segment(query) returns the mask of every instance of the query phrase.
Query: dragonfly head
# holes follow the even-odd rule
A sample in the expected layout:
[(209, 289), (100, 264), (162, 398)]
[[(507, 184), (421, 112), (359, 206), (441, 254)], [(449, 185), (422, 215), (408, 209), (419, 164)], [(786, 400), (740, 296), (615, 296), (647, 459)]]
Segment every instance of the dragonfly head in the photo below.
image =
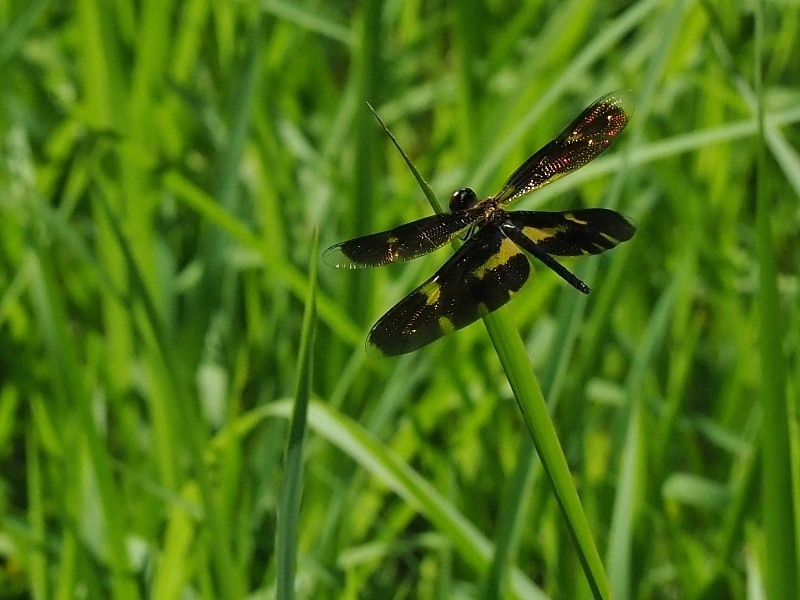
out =
[(463, 188), (455, 191), (451, 196), (449, 202), (449, 209), (452, 211), (466, 209), (476, 204), (478, 199), (475, 192), (469, 188)]

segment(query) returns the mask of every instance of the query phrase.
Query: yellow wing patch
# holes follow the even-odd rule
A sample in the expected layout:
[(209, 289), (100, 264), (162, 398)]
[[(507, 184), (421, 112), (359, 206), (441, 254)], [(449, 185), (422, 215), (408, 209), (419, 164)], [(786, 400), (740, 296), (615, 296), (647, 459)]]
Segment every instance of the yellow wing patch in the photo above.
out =
[(619, 244), (620, 240), (613, 237), (605, 233), (600, 231), (599, 234), (600, 235), (611, 243), (615, 245)]
[(510, 239), (503, 237), (499, 248), (487, 259), (485, 263), (475, 270), (473, 274), (478, 279), (482, 279), (487, 273), (508, 262), (511, 257), (521, 253), (518, 247)]
[(438, 324), (443, 333), (446, 334), (451, 333), (456, 330), (455, 326), (452, 320), (443, 316), (438, 318)]
[(536, 227), (527, 226), (522, 228), (525, 235), (534, 242), (539, 242), (554, 236), (566, 229), (564, 226), (550, 227), (544, 227), (540, 228)]
[(441, 293), (441, 285), (435, 281), (430, 281), (420, 288), (419, 292), (426, 297), (426, 305), (434, 305), (438, 303)]
[(564, 213), (563, 216), (565, 219), (575, 223), (579, 225), (586, 226), (588, 225), (588, 222), (584, 220), (579, 219), (572, 213)]

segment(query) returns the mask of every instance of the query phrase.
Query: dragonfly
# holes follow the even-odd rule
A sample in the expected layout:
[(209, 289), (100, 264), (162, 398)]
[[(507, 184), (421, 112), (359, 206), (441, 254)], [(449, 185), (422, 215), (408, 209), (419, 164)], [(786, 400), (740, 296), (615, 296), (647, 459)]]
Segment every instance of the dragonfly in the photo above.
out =
[(633, 104), (629, 91), (616, 91), (603, 96), (586, 108), (556, 137), (532, 155), (510, 175), (498, 193), (481, 199), (469, 188), (458, 189), (449, 198), (449, 211), (423, 218), (386, 231), (363, 236), (333, 245), (323, 253), (323, 261), (329, 265), (342, 268), (372, 267), (422, 257), (460, 236), (466, 240), (432, 276), (390, 309), (377, 321), (368, 334), (367, 351), (371, 355), (394, 356), (416, 351), (450, 333), (465, 327), (504, 305), (521, 290), (532, 274), (529, 256), (536, 258), (580, 292), (588, 295), (591, 288), (554, 258), (602, 253), (631, 238), (636, 230), (634, 224), (624, 215), (606, 208), (582, 208), (558, 212), (540, 211), (505, 211), (504, 207), (530, 193), (582, 167), (603, 153), (623, 130), (629, 121)]

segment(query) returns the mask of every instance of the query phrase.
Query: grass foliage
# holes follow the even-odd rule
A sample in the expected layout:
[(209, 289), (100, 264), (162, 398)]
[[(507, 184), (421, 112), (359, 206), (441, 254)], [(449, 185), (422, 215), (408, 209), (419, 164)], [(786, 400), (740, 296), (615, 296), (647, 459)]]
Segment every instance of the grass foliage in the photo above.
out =
[[(793, 598), (800, 594), (800, 427), (798, 403), (800, 172), (800, 6), (795, 2), (461, 2), (156, 2), (11, 0), (0, 4), (0, 499), (0, 598), (394, 598)], [(444, 262), (449, 249), (404, 265), (352, 272), (317, 266), (320, 246), (387, 228), (431, 213), (415, 178), (366, 105), (373, 105), (439, 199), (466, 185), (485, 195), (592, 100), (616, 88), (633, 88), (637, 101), (632, 123), (606, 156), (518, 203), (525, 210), (607, 205), (637, 221), (637, 236), (606, 255), (568, 263), (594, 291), (586, 299), (540, 265), (530, 285), (486, 328), (478, 323), (409, 356), (381, 361), (365, 357), (364, 340), (370, 323)], [(566, 459), (557, 475), (549, 467), (550, 451)]]

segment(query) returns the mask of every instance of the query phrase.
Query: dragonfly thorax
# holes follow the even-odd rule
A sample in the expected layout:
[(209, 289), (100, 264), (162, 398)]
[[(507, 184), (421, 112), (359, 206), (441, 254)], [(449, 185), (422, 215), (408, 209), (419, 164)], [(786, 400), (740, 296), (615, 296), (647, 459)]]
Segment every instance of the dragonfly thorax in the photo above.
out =
[(466, 209), (476, 204), (478, 200), (476, 193), (471, 188), (463, 188), (455, 191), (451, 196), (449, 202), (449, 209), (452, 211)]

